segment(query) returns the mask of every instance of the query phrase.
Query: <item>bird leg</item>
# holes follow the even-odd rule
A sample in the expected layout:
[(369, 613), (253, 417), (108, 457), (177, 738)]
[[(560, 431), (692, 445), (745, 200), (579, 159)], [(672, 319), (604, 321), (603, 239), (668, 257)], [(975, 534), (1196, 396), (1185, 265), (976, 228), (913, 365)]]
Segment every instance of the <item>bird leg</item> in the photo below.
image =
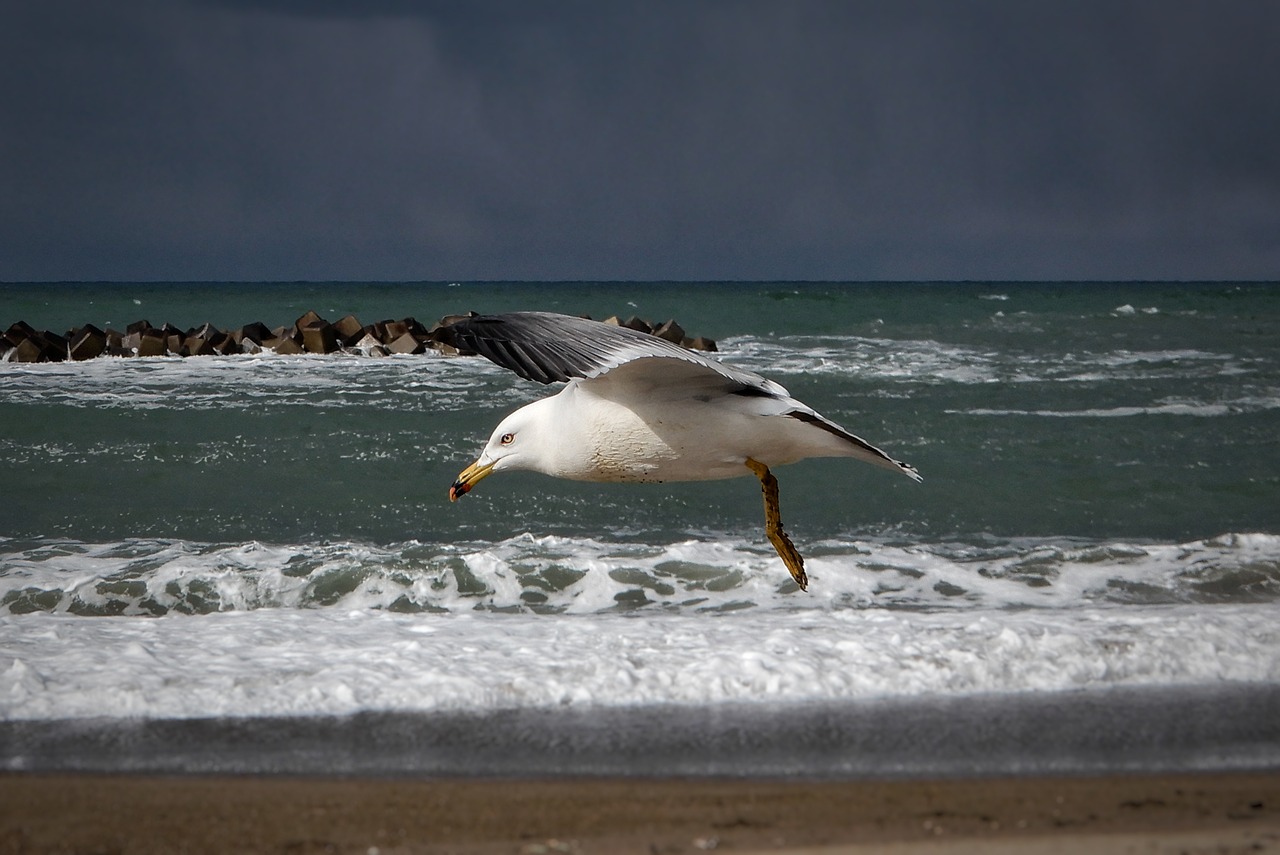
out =
[(784, 531), (780, 515), (778, 482), (766, 465), (748, 457), (745, 462), (761, 481), (765, 510), (766, 534), (800, 589), (807, 590), (808, 579), (804, 569), (803, 558)]

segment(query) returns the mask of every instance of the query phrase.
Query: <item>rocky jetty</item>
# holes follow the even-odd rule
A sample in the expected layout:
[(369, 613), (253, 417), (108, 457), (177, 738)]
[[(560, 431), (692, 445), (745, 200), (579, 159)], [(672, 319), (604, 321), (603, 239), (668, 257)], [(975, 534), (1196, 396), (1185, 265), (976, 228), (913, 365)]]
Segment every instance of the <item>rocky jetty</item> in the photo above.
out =
[[(157, 327), (143, 319), (130, 324), (123, 331), (86, 324), (61, 333), (36, 329), (22, 321), (14, 322), (0, 337), (0, 361), (21, 362), (44, 362), (112, 357), (186, 357), (268, 352), (282, 355), (344, 353), (380, 357), (396, 354), (419, 354), (431, 349), (450, 354), (458, 354), (439, 331), (466, 314), (446, 316), (428, 326), (411, 317), (364, 325), (352, 314), (332, 323), (313, 311), (308, 311), (290, 325), (270, 328), (258, 321), (227, 331), (210, 324), (184, 330), (167, 323)], [(614, 316), (602, 321), (650, 333), (694, 350), (716, 351), (716, 341), (705, 337), (689, 337), (675, 319), (657, 324), (635, 317), (624, 319)]]

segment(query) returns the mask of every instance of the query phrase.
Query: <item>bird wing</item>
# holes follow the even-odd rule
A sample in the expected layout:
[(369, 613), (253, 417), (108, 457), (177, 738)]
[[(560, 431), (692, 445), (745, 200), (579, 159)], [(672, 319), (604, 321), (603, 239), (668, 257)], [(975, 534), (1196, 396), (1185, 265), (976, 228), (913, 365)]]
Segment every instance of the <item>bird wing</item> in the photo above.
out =
[(561, 314), (538, 312), (520, 312), (494, 315), (477, 315), (459, 319), (437, 331), (440, 339), (462, 352), (479, 354), (527, 379), (546, 384), (567, 381), (574, 378), (591, 379), (638, 359), (673, 359), (701, 367), (743, 387), (746, 393), (777, 397), (790, 394), (781, 385), (748, 371), (723, 364), (656, 336), (628, 328)]

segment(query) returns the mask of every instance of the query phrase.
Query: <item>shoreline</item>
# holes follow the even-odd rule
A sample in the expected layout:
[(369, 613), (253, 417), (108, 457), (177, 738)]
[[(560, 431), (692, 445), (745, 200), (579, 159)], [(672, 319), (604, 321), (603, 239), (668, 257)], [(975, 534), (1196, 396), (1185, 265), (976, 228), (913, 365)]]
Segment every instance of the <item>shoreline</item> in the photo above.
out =
[(369, 711), (346, 715), (242, 716), (211, 718), (118, 718), (18, 719), (0, 722), (0, 768), (11, 772), (325, 776), (437, 778), (670, 778), (809, 780), (888, 780), (986, 776), (1098, 775), (1280, 771), (1280, 686), (1263, 682), (1173, 686), (1112, 686), (1063, 691), (832, 700), (799, 704), (734, 702), (699, 705), (658, 704), (439, 711)]
[(968, 778), (874, 781), (806, 781), (766, 779), (492, 778), (393, 779), (370, 777), (177, 776), (0, 772), (0, 853), (68, 851), (197, 852), (476, 853), (693, 853), (712, 850), (853, 853), (880, 851), (908, 853), (1015, 852), (1280, 852), (1280, 773), (1236, 773)]

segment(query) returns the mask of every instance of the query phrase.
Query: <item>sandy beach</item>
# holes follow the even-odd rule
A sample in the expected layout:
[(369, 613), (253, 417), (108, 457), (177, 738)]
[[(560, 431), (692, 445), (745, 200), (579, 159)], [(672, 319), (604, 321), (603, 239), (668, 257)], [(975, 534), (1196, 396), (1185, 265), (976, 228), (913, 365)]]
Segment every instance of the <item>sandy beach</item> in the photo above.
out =
[(756, 780), (624, 779), (411, 779), (6, 774), (0, 777), (0, 852), (149, 853), (153, 852), (426, 853), (690, 853), (710, 850), (937, 853), (998, 852), (1067, 853), (1280, 852), (1280, 774), (1231, 774), (817, 782)]

